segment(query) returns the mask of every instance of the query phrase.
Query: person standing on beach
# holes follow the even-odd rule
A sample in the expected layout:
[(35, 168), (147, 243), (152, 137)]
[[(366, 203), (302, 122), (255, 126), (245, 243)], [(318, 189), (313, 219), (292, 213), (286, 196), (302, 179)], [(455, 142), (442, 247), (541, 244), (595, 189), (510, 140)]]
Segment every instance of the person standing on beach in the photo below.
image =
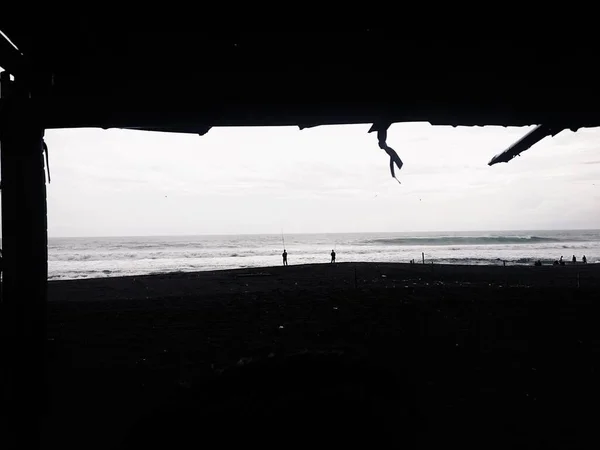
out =
[(283, 260), (283, 265), (286, 266), (288, 265), (287, 258), (287, 251), (284, 249), (282, 256)]
[(575, 264), (577, 260), (575, 255), (573, 255), (572, 258), (572, 263)]
[(585, 255), (583, 255), (582, 260), (582, 261), (585, 265), (587, 263), (587, 259)]
[(335, 249), (334, 251), (332, 248), (331, 255), (331, 263), (335, 263), (336, 257)]

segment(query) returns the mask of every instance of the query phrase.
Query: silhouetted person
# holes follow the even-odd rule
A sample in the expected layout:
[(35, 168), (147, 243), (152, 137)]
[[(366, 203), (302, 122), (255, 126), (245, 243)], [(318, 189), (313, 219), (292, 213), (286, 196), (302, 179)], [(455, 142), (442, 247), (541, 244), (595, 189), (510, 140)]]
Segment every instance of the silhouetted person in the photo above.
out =
[(572, 262), (575, 264), (577, 260), (575, 255), (573, 255), (572, 258)]
[[(583, 255), (582, 260), (582, 261), (585, 265), (587, 263), (587, 259), (585, 255)], [(0, 253), (1, 255), (1, 251)]]
[(287, 251), (284, 249), (282, 256), (283, 260), (283, 265), (286, 266), (288, 265), (287, 258)]
[(563, 261), (563, 257), (562, 254), (559, 260), (559, 264), (562, 266), (566, 265), (565, 264), (564, 259)]
[(332, 250), (331, 253), (331, 263), (335, 263), (336, 258), (336, 254), (334, 250)]

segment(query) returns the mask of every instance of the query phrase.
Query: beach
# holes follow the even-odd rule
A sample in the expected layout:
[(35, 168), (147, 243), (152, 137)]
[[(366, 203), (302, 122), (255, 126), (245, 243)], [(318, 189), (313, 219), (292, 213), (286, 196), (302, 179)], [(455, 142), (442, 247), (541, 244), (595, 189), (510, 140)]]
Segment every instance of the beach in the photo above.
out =
[[(87, 448), (133, 448), (164, 441), (172, 444), (185, 436), (200, 440), (207, 432), (197, 420), (181, 429), (183, 421), (195, 417), (188, 404), (208, 406), (200, 400), (210, 382), (221, 373), (253, 362), (321, 352), (347, 357), (371, 367), (384, 367), (395, 374), (388, 396), (399, 400), (385, 410), (385, 418), (402, 412), (405, 422), (395, 421), (394, 440), (425, 446), (460, 442), (463, 447), (543, 446), (576, 448), (588, 442), (598, 398), (597, 379), (600, 368), (600, 340), (598, 290), (600, 283), (600, 265), (534, 266), (470, 266), (433, 264), (345, 263), (258, 268), (49, 282), (47, 345), (50, 403), (44, 438), (49, 448), (79, 448), (84, 441)], [(267, 423), (256, 431), (281, 438)], [(188, 405), (186, 414), (174, 413), (183, 398)], [(338, 438), (351, 436), (347, 430), (339, 430)], [(367, 385), (383, 384), (367, 377)], [(303, 378), (292, 379), (291, 383), (302, 384)]]

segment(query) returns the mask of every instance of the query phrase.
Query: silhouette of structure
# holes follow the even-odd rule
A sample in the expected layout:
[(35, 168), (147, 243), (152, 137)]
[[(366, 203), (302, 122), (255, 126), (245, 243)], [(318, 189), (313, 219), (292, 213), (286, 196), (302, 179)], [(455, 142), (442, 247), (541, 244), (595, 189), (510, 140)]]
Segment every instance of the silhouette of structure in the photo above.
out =
[(398, 166), (398, 170), (402, 169), (403, 163), (396, 151), (387, 145), (387, 131), (391, 123), (387, 123), (383, 124), (378, 123), (373, 125), (369, 131), (369, 132), (377, 131), (377, 135), (379, 147), (385, 151), (390, 157), (390, 170), (391, 176), (395, 179), (400, 183), (400, 182), (396, 177), (394, 165)]
[[(2, 320), (4, 411), (6, 415), (4, 439), (9, 449), (19, 436), (19, 448), (36, 448), (41, 414), (44, 407), (44, 338), (47, 269), (46, 174), (49, 152), (43, 141), (45, 129), (87, 127), (112, 128), (205, 134), (214, 126), (297, 126), (301, 129), (328, 124), (375, 124), (380, 147), (389, 154), (391, 174), (403, 162), (387, 144), (385, 132), (392, 122), (423, 121), (441, 125), (542, 125), (490, 163), (508, 161), (545, 136), (557, 134), (561, 130), (600, 125), (599, 65), (588, 55), (595, 54), (595, 44), (571, 43), (565, 36), (546, 37), (532, 60), (530, 48), (518, 40), (406, 40), (370, 29), (330, 33), (258, 33), (229, 31), (225, 34), (201, 32), (173, 32), (164, 27), (166, 10), (133, 20), (96, 7), (92, 15), (81, 11), (45, 10), (42, 21), (4, 10), (1, 19), (0, 52), (1, 79), (0, 120), (3, 249), (4, 257)], [(386, 70), (372, 61), (385, 61), (401, 49), (402, 69)], [(182, 19), (180, 11), (177, 16), (178, 29)], [(192, 29), (199, 28), (195, 17)]]

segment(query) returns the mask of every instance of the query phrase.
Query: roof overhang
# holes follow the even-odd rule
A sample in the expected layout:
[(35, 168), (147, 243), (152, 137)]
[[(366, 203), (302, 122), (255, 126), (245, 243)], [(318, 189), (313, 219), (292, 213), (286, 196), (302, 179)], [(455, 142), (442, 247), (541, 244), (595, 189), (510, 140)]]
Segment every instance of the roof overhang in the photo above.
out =
[(109, 20), (102, 16), (57, 15), (41, 24), (22, 21), (0, 22), (0, 27), (20, 50), (16, 53), (3, 44), (0, 63), (32, 87), (32, 104), (47, 128), (86, 127), (154, 129), (202, 134), (210, 126), (296, 125), (303, 127), (325, 124), (372, 123), (378, 121), (427, 121), (434, 124), (519, 126), (552, 122), (571, 128), (600, 126), (600, 68), (592, 56), (597, 46), (589, 41), (545, 40), (539, 43), (516, 39), (479, 40), (459, 39), (403, 39), (394, 34), (364, 29), (342, 32), (213, 33), (162, 29), (147, 21), (143, 26)]

